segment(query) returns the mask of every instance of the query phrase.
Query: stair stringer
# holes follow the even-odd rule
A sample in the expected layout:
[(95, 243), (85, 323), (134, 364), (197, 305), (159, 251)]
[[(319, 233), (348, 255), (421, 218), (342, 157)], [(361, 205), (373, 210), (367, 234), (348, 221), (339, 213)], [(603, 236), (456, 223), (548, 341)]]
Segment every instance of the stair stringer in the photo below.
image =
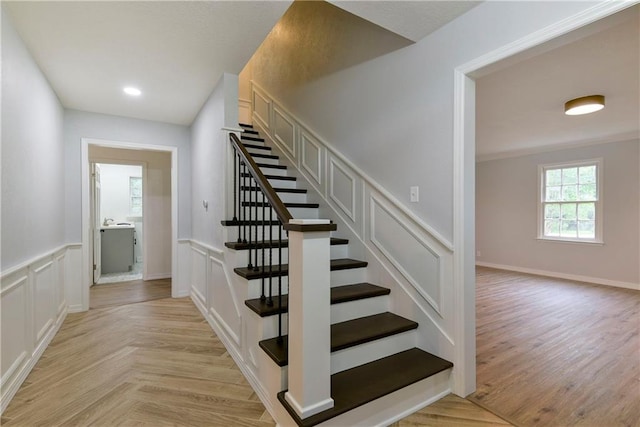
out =
[[(254, 120), (254, 127), (265, 140), (265, 144), (273, 148), (273, 153), (279, 155), (281, 164), (289, 166), (289, 175), (297, 177), (300, 186), (308, 189), (307, 201), (320, 204), (318, 217), (329, 218), (337, 224), (340, 236), (349, 239), (349, 257), (361, 259), (368, 262), (367, 281), (391, 288), (391, 308), (395, 313), (419, 322), (417, 346), (431, 353), (448, 360), (455, 360), (454, 321), (454, 296), (452, 287), (453, 279), (453, 250), (452, 245), (405, 208), (379, 184), (362, 172), (329, 144), (323, 141), (283, 108), (264, 91), (254, 85), (254, 90), (272, 101), (271, 107), (277, 106), (278, 114), (283, 114), (299, 128), (295, 141), (297, 158), (270, 132), (275, 126), (266, 126), (259, 120)], [(402, 231), (437, 259), (438, 271), (432, 278), (441, 294), (436, 298), (421, 288), (409, 270), (403, 267), (403, 261), (393, 258), (393, 251), (376, 241), (374, 226), (371, 222), (373, 203), (384, 208)], [(331, 185), (324, 182), (319, 185), (315, 179), (302, 165), (299, 135), (311, 138), (327, 152), (323, 156), (325, 163), (332, 162), (351, 174), (355, 181), (354, 185), (361, 208), (361, 214), (349, 215), (329, 195)], [(325, 164), (321, 169), (326, 176), (329, 167)], [(451, 389), (455, 388), (452, 382)]]

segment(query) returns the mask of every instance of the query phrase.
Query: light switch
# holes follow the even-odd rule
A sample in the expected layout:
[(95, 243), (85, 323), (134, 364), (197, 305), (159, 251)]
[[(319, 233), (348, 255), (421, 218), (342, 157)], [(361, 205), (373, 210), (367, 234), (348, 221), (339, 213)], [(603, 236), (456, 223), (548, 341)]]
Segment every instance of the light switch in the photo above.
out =
[(419, 187), (417, 186), (414, 186), (410, 187), (410, 202), (412, 202), (417, 203), (419, 200)]

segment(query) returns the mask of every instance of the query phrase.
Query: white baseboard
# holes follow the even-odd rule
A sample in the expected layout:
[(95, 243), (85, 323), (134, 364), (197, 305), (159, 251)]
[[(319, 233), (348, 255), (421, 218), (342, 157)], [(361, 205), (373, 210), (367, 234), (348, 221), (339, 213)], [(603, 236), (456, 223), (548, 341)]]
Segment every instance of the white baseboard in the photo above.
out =
[(636, 290), (640, 290), (640, 284), (638, 283), (623, 282), (600, 278), (563, 273), (515, 266), (482, 262), (476, 262), (476, 266), (485, 267), (518, 272), (556, 278), (564, 279), (602, 285), (622, 288)]
[(172, 278), (172, 274), (170, 273), (160, 273), (158, 274), (148, 274), (145, 278), (144, 276), (144, 280), (155, 280), (166, 279), (170, 279)]

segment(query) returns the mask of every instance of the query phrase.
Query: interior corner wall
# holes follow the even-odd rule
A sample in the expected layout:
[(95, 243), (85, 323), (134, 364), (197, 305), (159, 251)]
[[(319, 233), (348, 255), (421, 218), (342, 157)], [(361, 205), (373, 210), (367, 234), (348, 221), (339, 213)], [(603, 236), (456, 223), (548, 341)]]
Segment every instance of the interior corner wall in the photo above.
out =
[[(475, 260), (482, 263), (586, 277), (627, 284), (640, 284), (638, 265), (640, 251), (640, 141), (634, 140), (541, 153), (518, 157), (479, 162), (476, 168), (476, 248), (482, 255)], [(602, 158), (603, 244), (581, 244), (537, 240), (538, 165), (585, 160)]]
[(0, 267), (2, 271), (59, 248), (65, 243), (64, 226), (65, 205), (64, 190), (65, 169), (63, 139), (62, 135), (64, 111), (56, 95), (14, 28), (6, 11), (2, 9), (2, 106), (1, 185), (1, 252)]
[(74, 110), (65, 110), (64, 133), (65, 156), (64, 161), (66, 172), (64, 189), (66, 206), (65, 221), (65, 233), (67, 242), (81, 242), (82, 238), (81, 228), (82, 218), (81, 179), (81, 147), (83, 138), (90, 138), (141, 144), (177, 147), (178, 157), (178, 238), (189, 238), (191, 234), (191, 175), (190, 171), (191, 155), (189, 136), (189, 128), (185, 126)]
[[(283, 31), (281, 43), (272, 38), (279, 36), (272, 32), (252, 58), (252, 79), (321, 138), (331, 144), (341, 153), (448, 240), (453, 240), (453, 158), (454, 70), (459, 66), (593, 6), (590, 2), (485, 2), (418, 42), (367, 61), (303, 82), (278, 81), (278, 76), (295, 74), (300, 62), (290, 60), (300, 55), (313, 55), (329, 62), (333, 60), (331, 51), (314, 49), (314, 39), (325, 37), (322, 32), (309, 36), (303, 23)], [(420, 186), (420, 202), (410, 203), (410, 186)], [(368, 48), (364, 43), (350, 46), (353, 52)]]
[[(192, 239), (204, 244), (220, 250), (224, 247), (221, 222), (224, 218), (225, 180), (223, 175), (225, 156), (226, 133), (223, 129), (225, 125), (225, 109), (227, 102), (227, 95), (232, 89), (224, 87), (228, 85), (235, 85), (236, 108), (237, 112), (237, 76), (224, 74), (199, 113), (191, 127), (191, 150), (192, 160), (191, 164), (192, 196)], [(204, 207), (204, 203), (208, 203), (208, 207)]]

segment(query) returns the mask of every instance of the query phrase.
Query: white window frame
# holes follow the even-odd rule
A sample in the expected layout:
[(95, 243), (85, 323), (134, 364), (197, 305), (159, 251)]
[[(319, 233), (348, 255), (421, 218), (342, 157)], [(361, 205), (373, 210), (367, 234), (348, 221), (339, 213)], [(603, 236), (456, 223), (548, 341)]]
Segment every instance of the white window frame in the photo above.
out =
[[(142, 217), (144, 211), (143, 204), (143, 187), (144, 183), (142, 177), (134, 176), (129, 176), (129, 211), (130, 217)], [(141, 184), (141, 193), (138, 197), (133, 195), (133, 180), (139, 180)], [(140, 204), (141, 202), (140, 209), (141, 209), (140, 213), (134, 212), (133, 199), (140, 199)]]
[[(549, 241), (579, 243), (594, 244), (604, 244), (603, 237), (603, 186), (602, 182), (603, 172), (603, 158), (597, 158), (572, 162), (548, 164), (544, 164), (538, 165), (538, 214), (537, 223), (538, 231), (537, 235), (539, 240)], [(596, 165), (596, 190), (595, 211), (595, 234), (594, 238), (577, 238), (554, 236), (545, 236), (544, 233), (545, 181), (546, 171), (550, 169), (559, 169), (586, 166), (592, 165)]]

